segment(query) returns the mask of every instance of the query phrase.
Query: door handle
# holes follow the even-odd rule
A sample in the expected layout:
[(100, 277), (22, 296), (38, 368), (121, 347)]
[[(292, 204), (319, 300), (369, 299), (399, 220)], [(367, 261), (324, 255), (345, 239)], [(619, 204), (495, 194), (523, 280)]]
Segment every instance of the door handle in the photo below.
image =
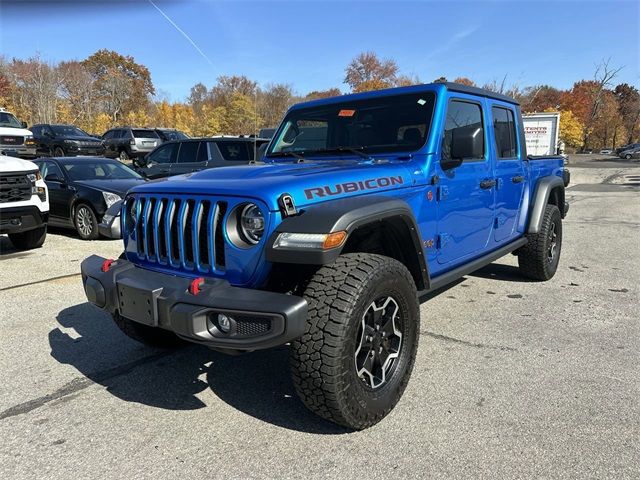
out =
[(511, 179), (513, 183), (522, 183), (524, 180), (524, 176), (520, 175), (516, 176), (515, 176)]
[(493, 188), (496, 184), (497, 183), (495, 179), (486, 179), (480, 182), (480, 187), (483, 189), (489, 189)]

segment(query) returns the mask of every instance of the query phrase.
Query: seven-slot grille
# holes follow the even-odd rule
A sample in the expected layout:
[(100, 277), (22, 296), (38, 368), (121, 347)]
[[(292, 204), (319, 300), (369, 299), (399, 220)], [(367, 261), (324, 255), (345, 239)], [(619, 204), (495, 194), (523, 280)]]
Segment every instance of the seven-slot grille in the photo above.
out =
[(24, 174), (17, 174), (13, 175), (4, 175), (0, 176), (0, 203), (24, 201), (30, 199), (32, 195), (32, 185), (30, 179)]
[(24, 141), (24, 137), (22, 136), (8, 135), (2, 135), (4, 136), (0, 136), (0, 144), (9, 145), (23, 145)]
[(222, 226), (222, 221), (228, 206), (227, 202), (210, 199), (198, 199), (167, 197), (138, 196), (129, 202), (127, 209), (135, 218), (135, 239), (138, 256), (149, 261), (172, 267), (203, 272), (222, 272), (225, 266), (224, 241)]

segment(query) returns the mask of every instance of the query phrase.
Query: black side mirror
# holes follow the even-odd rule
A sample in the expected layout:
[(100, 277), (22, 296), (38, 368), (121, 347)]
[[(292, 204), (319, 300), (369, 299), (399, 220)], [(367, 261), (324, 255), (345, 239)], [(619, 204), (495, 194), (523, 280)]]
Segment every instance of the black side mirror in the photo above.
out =
[(450, 158), (441, 160), (441, 165), (444, 170), (455, 168), (461, 165), (464, 159), (477, 158), (482, 158), (484, 149), (484, 138), (483, 129), (477, 125), (469, 125), (462, 127), (456, 128), (451, 131), (451, 139)]
[(48, 174), (45, 178), (44, 180), (47, 181), (52, 182), (56, 182), (63, 183), (63, 180), (59, 178), (56, 174)]
[(27, 122), (23, 121), (21, 123), (22, 128), (27, 128)]

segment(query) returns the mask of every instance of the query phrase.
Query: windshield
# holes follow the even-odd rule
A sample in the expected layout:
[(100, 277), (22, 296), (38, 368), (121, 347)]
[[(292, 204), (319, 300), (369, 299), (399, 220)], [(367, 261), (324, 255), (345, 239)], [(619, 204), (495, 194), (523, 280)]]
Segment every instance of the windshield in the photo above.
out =
[(22, 125), (13, 114), (6, 112), (0, 112), (0, 126), (4, 127), (17, 128), (22, 128)]
[(79, 160), (77, 161), (66, 161), (63, 165), (71, 180), (75, 181), (82, 180), (111, 180), (134, 179), (139, 179), (143, 178), (136, 172), (117, 161), (97, 161), (93, 162), (89, 160)]
[(77, 136), (90, 137), (90, 135), (79, 128), (71, 125), (50, 125), (51, 128), (57, 137), (58, 136), (62, 137)]
[(428, 92), (389, 96), (304, 108), (290, 112), (285, 119), (269, 149), (267, 156), (272, 157), (288, 156), (294, 154), (318, 154), (353, 153), (354, 150), (369, 153), (381, 153), (415, 151), (424, 145), (428, 136), (435, 99), (435, 94)]

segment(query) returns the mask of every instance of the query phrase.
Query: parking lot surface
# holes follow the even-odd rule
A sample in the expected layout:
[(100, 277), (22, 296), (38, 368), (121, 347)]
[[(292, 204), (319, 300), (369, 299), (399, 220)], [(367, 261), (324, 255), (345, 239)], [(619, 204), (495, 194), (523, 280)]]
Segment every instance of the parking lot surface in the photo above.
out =
[(564, 224), (564, 240), (559, 270), (551, 282), (528, 282), (517, 274), (515, 257), (509, 256), (467, 277), (423, 302), (420, 346), (410, 385), (396, 409), (377, 426), (362, 432), (350, 432), (315, 417), (302, 406), (289, 379), (286, 347), (231, 358), (194, 345), (172, 352), (145, 348), (122, 335), (105, 313), (86, 303), (78, 273), (80, 260), (93, 253), (115, 258), (121, 251), (120, 241), (81, 241), (71, 232), (52, 229), (43, 248), (29, 252), (15, 252), (5, 236), (0, 238), (0, 478), (234, 478), (263, 477), (400, 478), (413, 477), (524, 478), (640, 478), (640, 325), (638, 313), (640, 276), (640, 163), (603, 160), (571, 159), (572, 184), (566, 195), (572, 207)]

